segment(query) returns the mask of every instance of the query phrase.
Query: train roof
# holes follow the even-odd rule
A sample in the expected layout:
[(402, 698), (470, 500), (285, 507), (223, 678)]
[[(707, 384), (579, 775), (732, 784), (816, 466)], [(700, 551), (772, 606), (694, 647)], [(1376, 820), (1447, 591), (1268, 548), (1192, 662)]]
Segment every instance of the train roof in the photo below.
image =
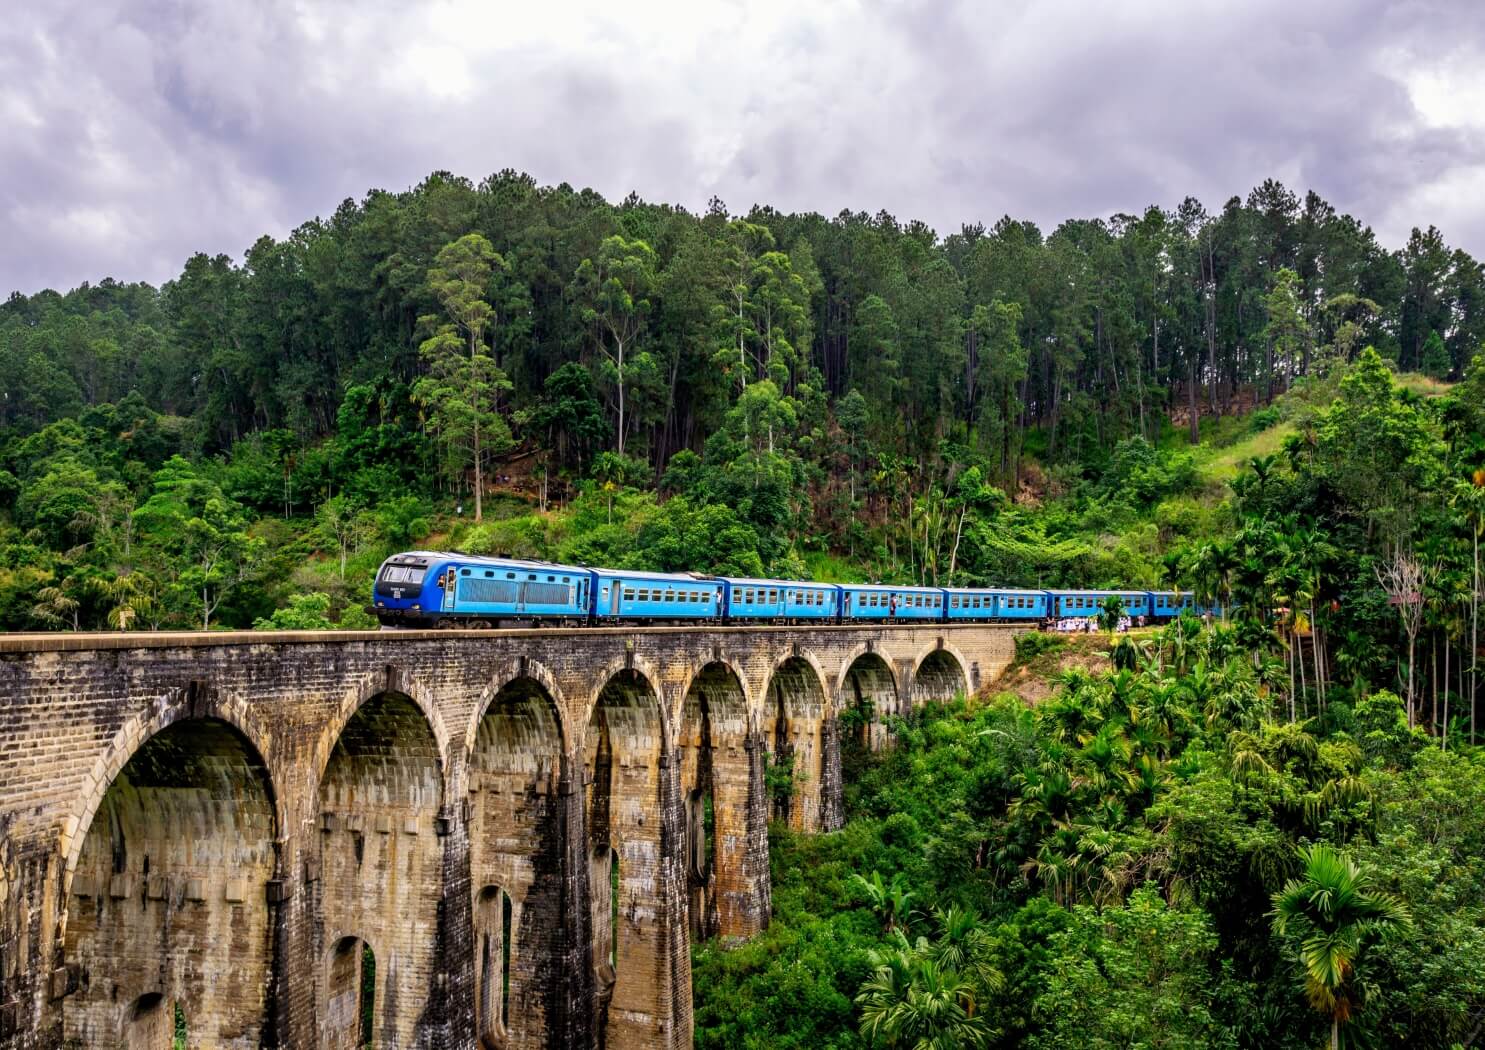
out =
[(1151, 592), (1137, 589), (1122, 589), (1118, 588), (1100, 589), (1069, 589), (1049, 588), (1050, 592), (1059, 595), (1084, 595), (1088, 596), (1101, 595), (1145, 595)]
[(391, 561), (401, 558), (422, 558), (432, 560), (448, 560), (481, 566), (517, 568), (550, 572), (555, 571), (570, 573), (588, 573), (587, 568), (552, 562), (487, 555), (470, 554), (456, 551), (419, 551), (401, 552), (391, 556), (386, 560)]
[(880, 584), (837, 584), (841, 589), (852, 590), (895, 591), (902, 592), (940, 593), (944, 588), (915, 585)]
[(840, 585), (815, 581), (808, 581), (756, 578), (718, 577), (733, 585), (764, 586), (793, 587), (808, 587), (812, 588), (827, 587), (835, 587)]
[(1030, 594), (1045, 595), (1048, 589), (1032, 587), (1018, 588), (964, 587), (945, 587), (940, 589), (953, 594), (1002, 594), (1021, 595)]
[(654, 580), (661, 581), (683, 583), (695, 583), (716, 582), (715, 580), (698, 574), (682, 573), (665, 573), (640, 570), (630, 570), (596, 568), (589, 570), (600, 576), (607, 578)]

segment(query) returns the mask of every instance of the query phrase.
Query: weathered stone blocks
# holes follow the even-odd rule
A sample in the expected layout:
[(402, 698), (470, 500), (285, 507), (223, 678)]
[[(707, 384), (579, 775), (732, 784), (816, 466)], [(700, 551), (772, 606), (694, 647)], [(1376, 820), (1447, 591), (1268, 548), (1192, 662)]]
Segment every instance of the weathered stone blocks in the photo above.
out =
[[(841, 713), (868, 707), (877, 717), (857, 730), (872, 747), (886, 742), (879, 717), (980, 685), (1011, 659), (1013, 631), (999, 627), (664, 628), (566, 631), (0, 636), (0, 1048), (165, 1045), (179, 1018), (194, 1048), (356, 1046), (369, 1034), (384, 1047), (686, 1047), (690, 1045), (689, 936), (745, 937), (768, 924), (767, 820), (814, 832), (840, 826)], [(793, 770), (787, 791), (764, 780), (769, 765)]]

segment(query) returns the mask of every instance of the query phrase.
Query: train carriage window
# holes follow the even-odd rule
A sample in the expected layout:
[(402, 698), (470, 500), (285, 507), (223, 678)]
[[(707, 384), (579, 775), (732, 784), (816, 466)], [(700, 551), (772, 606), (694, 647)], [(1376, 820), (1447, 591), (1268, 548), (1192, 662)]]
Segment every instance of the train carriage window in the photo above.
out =
[(494, 572), (490, 570), (485, 570), (484, 575), (485, 578), (494, 578)]
[(505, 573), (505, 578), (508, 580), (513, 580), (516, 578), (516, 574), (512, 572)]
[[(547, 575), (547, 582), (555, 582), (555, 575)], [(565, 577), (564, 580), (565, 583)]]
[(674, 601), (675, 597), (675, 590), (667, 588), (664, 593), (664, 601)]

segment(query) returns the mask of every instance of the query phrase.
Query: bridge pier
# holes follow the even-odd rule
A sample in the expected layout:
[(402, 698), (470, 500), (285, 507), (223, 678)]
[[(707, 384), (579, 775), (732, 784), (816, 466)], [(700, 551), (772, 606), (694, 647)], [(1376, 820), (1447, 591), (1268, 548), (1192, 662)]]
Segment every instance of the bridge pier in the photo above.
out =
[[(182, 1021), (192, 1048), (357, 1046), (368, 1030), (378, 1046), (462, 1050), (485, 1046), (684, 1050), (691, 1042), (690, 936), (748, 937), (769, 922), (767, 832), (770, 816), (804, 833), (841, 825), (841, 749), (852, 709), (869, 702), (878, 719), (850, 730), (871, 746), (885, 743), (880, 717), (975, 686), (1010, 661), (1014, 631), (999, 626), (865, 627), (0, 636), (0, 966), (0, 1050), (45, 1050), (156, 1039)], [(767, 763), (792, 766), (792, 779), (766, 778)]]

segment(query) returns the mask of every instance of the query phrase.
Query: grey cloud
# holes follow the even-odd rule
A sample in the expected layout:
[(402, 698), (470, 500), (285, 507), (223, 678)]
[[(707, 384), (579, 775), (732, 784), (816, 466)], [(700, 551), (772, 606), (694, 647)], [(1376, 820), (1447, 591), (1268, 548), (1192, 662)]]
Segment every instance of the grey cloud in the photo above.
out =
[(1271, 175), (1317, 191), (1398, 245), (1412, 224), (1438, 223), (1450, 241), (1485, 256), (1485, 218), (1466, 186), (1485, 188), (1485, 124), (1431, 125), (1415, 104), (1407, 75), (1447, 59), (1467, 71), (1485, 39), (1485, 6), (1442, 2), (1074, 3), (801, 5), (775, 21), (752, 3), (709, 22), (688, 8), (600, 24), (555, 8), (538, 36), (505, 42), (496, 26), (439, 37), (431, 14), (394, 5), (239, 4), (230, 0), (95, 0), (9, 14), (0, 36), (0, 293), (114, 278), (168, 280), (193, 251), (239, 255), (263, 232), (278, 236), (372, 187), (402, 189), (438, 167), (477, 177), (510, 166), (544, 181), (591, 185), (614, 200), (630, 191), (700, 209), (714, 193), (738, 211), (758, 201), (791, 210), (885, 209), (948, 232), (1007, 213), (1042, 223), (1176, 203), (1193, 193), (1213, 209)]

